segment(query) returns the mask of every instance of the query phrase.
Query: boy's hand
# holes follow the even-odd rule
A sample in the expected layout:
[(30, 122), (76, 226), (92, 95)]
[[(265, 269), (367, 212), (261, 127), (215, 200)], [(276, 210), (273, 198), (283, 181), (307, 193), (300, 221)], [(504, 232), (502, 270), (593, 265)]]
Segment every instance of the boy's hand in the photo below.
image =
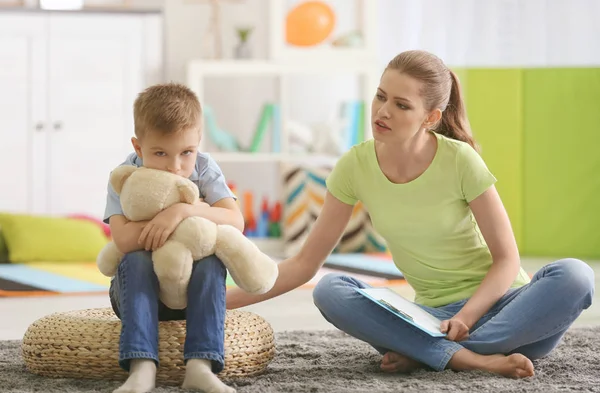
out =
[(139, 245), (143, 244), (146, 251), (153, 251), (163, 246), (168, 238), (177, 227), (184, 217), (182, 210), (181, 204), (176, 204), (162, 211), (153, 218), (144, 228), (138, 240)]

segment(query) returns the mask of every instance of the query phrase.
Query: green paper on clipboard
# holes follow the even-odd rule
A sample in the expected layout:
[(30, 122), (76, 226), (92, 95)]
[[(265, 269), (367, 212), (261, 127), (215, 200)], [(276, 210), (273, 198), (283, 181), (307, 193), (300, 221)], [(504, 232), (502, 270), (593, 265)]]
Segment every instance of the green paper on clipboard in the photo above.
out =
[(447, 335), (439, 330), (442, 321), (432, 315), (414, 303), (403, 297), (394, 291), (388, 288), (355, 288), (359, 293), (388, 311), (423, 331), (433, 337), (444, 337)]

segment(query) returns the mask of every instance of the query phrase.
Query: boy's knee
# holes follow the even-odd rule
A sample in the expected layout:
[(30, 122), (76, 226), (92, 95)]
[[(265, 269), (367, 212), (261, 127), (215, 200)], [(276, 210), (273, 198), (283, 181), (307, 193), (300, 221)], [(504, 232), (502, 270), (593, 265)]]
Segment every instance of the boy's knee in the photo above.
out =
[(223, 263), (217, 256), (213, 254), (197, 261), (196, 262), (195, 270), (200, 272), (207, 273), (215, 273), (220, 274), (225, 273), (226, 269)]
[(153, 264), (151, 254), (152, 253), (148, 251), (143, 250), (139, 251), (136, 251), (125, 254), (121, 261), (119, 265), (119, 270), (122, 270), (126, 268), (130, 268), (134, 269), (137, 273), (142, 274), (144, 271), (153, 272)]

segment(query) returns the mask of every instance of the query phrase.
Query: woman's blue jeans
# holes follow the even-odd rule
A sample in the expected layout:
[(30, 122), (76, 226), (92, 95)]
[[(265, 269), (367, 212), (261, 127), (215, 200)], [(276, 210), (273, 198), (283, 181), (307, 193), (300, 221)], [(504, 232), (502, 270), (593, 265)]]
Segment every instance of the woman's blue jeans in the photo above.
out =
[[(594, 292), (594, 272), (586, 263), (575, 259), (563, 259), (545, 266), (534, 275), (530, 283), (522, 287), (509, 290), (473, 327), (466, 341), (456, 342), (443, 338), (432, 337), (390, 313), (357, 292), (354, 288), (364, 288), (369, 286), (356, 279), (338, 274), (328, 274), (317, 284), (313, 295), (315, 304), (325, 318), (337, 328), (371, 345), (382, 354), (391, 351), (407, 356), (437, 370), (443, 370), (456, 352), (464, 348), (483, 355), (520, 353), (531, 359), (540, 358), (550, 353), (557, 345), (566, 331), (581, 313), (591, 305)], [(437, 308), (421, 306), (440, 320), (449, 319), (459, 312), (468, 299)]]

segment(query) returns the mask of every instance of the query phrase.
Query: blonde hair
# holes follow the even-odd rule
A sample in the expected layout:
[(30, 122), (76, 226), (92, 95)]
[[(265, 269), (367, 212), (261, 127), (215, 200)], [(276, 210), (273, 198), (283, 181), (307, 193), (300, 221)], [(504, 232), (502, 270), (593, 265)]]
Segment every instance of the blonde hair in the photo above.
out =
[(201, 111), (201, 105), (196, 95), (187, 87), (183, 85), (175, 83), (167, 83), (150, 86), (139, 94), (134, 103), (134, 125), (136, 137), (141, 138), (149, 131), (165, 134), (176, 133), (180, 131), (196, 128), (200, 131)]
[(448, 68), (440, 58), (428, 52), (420, 50), (411, 50), (400, 53), (388, 63), (386, 69), (396, 70), (422, 82), (423, 86), (421, 93), (427, 110), (441, 109), (442, 113), (441, 121), (435, 126), (434, 131), (451, 138), (465, 142), (471, 145), (475, 150), (479, 151), (479, 147), (473, 138), (463, 99), (459, 80), (455, 73)]

